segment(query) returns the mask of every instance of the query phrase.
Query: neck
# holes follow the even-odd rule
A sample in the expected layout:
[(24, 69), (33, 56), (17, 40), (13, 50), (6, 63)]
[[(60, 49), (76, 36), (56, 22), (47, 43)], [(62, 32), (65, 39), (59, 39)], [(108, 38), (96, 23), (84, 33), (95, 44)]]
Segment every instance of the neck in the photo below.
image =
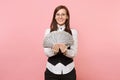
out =
[(65, 27), (65, 24), (60, 25), (58, 24), (56, 25), (59, 27)]

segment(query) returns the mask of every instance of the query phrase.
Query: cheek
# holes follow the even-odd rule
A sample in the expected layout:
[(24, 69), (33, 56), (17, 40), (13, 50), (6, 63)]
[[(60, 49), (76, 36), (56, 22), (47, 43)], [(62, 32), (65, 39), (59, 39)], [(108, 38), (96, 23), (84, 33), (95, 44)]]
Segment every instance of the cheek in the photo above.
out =
[(55, 17), (56, 22), (58, 19), (58, 17)]

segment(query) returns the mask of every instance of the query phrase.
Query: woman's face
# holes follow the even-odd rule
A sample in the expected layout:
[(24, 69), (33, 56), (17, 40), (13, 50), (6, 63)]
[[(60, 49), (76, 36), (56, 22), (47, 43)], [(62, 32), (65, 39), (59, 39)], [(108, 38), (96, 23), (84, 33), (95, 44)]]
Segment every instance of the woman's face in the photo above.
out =
[(55, 17), (55, 21), (56, 19), (57, 24), (62, 25), (64, 25), (66, 21), (68, 18), (67, 14), (65, 9), (61, 9), (56, 13)]

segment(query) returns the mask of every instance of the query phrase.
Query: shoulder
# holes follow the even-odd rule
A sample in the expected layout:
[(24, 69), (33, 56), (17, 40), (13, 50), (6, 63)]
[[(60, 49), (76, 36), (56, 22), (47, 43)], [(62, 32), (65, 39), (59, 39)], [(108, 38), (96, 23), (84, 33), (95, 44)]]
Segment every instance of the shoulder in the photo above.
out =
[(71, 29), (72, 33), (73, 34), (77, 35), (78, 33), (79, 32), (75, 29)]
[(45, 32), (50, 32), (50, 29), (46, 29)]
[(50, 33), (50, 29), (46, 29), (45, 32), (45, 34)]
[(45, 32), (45, 36), (50, 33), (50, 29), (46, 29)]

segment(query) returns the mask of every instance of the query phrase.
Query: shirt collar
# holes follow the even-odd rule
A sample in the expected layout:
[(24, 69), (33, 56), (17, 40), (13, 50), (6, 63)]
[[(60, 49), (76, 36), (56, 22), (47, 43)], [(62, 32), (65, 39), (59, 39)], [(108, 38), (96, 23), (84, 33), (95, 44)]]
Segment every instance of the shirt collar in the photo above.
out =
[(57, 25), (58, 29), (58, 31), (64, 31), (65, 29), (65, 23), (64, 25), (60, 26), (62, 25)]

